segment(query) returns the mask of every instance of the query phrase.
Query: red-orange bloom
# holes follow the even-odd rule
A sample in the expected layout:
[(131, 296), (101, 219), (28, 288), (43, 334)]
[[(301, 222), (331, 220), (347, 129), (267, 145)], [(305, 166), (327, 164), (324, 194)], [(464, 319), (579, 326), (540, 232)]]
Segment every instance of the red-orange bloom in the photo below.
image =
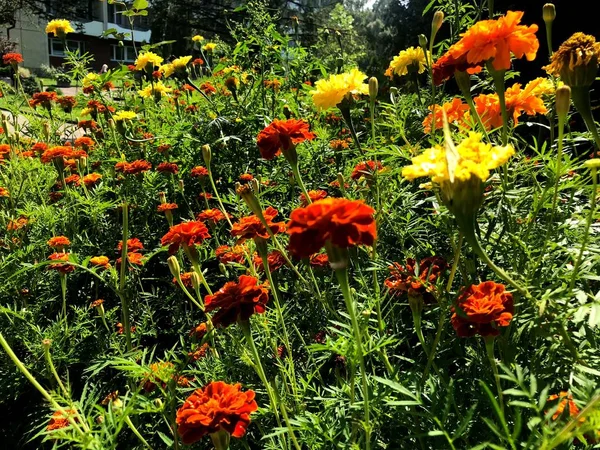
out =
[(258, 134), (257, 142), (262, 158), (269, 160), (288, 150), (292, 147), (306, 140), (312, 140), (317, 136), (309, 131), (309, 124), (305, 121), (296, 119), (282, 120), (276, 119)]
[(76, 98), (73, 96), (63, 96), (57, 98), (56, 101), (63, 109), (65, 112), (70, 113), (72, 110), (75, 105), (76, 107), (77, 102)]
[(239, 180), (241, 182), (249, 182), (253, 180), (254, 179), (253, 175), (252, 175), (248, 173), (245, 173), (240, 175)]
[(216, 256), (222, 264), (226, 264), (232, 262), (239, 264), (243, 264), (245, 261), (245, 252), (246, 248), (242, 245), (238, 245), (231, 247), (227, 245), (222, 245), (217, 247), (215, 251)]
[[(267, 261), (270, 272), (274, 272), (286, 264), (285, 258), (279, 250), (275, 250), (267, 255)], [(262, 258), (256, 253), (253, 258), (253, 263), (256, 269), (260, 272), (264, 272), (264, 266)]]
[(361, 177), (370, 178), (377, 169), (378, 173), (384, 169), (382, 163), (379, 161), (376, 162), (372, 161), (365, 161), (357, 164), (354, 168), (351, 174), (350, 178), (354, 180), (360, 179)]
[(200, 85), (200, 89), (204, 94), (209, 95), (213, 94), (216, 92), (216, 88), (209, 82), (205, 82)]
[(57, 146), (48, 149), (44, 151), (41, 157), (41, 161), (44, 163), (49, 163), (59, 158), (66, 159), (87, 157), (86, 151), (80, 150), (76, 150), (69, 146)]
[[(445, 103), (442, 105), (435, 105), (435, 129), (440, 131), (443, 127), (443, 117), (445, 111), (448, 123), (463, 123), (465, 115), (469, 109), (468, 105), (459, 98), (455, 98), (450, 102)], [(430, 133), (432, 129), (432, 123), (434, 119), (434, 107), (429, 105), (430, 114), (424, 119), (423, 124), (426, 133)]]
[(102, 180), (102, 175), (97, 173), (90, 173), (92, 174), (85, 175), (83, 178), (83, 182), (85, 186), (89, 188), (94, 186), (98, 183), (101, 178)]
[(74, 146), (82, 148), (84, 150), (88, 151), (92, 149), (95, 145), (95, 144), (94, 140), (87, 136), (83, 136), (78, 138), (74, 141)]
[(50, 238), (47, 242), (47, 245), (53, 248), (55, 248), (62, 249), (62, 248), (70, 245), (71, 243), (69, 239), (67, 237), (63, 236), (58, 236)]
[(161, 173), (166, 173), (177, 174), (179, 170), (178, 165), (174, 163), (166, 162), (161, 162), (156, 168), (157, 171)]
[[(130, 252), (136, 252), (144, 249), (144, 246), (142, 242), (137, 238), (131, 238), (127, 240), (127, 251)], [(121, 240), (118, 244), (117, 249), (120, 253), (123, 244)]]
[(19, 53), (7, 53), (3, 55), (3, 61), (5, 65), (13, 64), (18, 64), (22, 62), (23, 62), (23, 58), (21, 54)]
[(161, 238), (161, 246), (169, 245), (169, 253), (173, 254), (182, 246), (192, 247), (196, 244), (201, 244), (204, 239), (211, 238), (207, 228), (203, 222), (199, 221), (189, 221), (172, 226), (169, 231)]
[(9, 190), (3, 187), (0, 187), (0, 197), (9, 197), (10, 195), (10, 194)]
[[(49, 270), (56, 270), (62, 274), (66, 274), (74, 271), (75, 267), (67, 263), (56, 263), (52, 264), (49, 264), (48, 267)], [(65, 252), (58, 252), (52, 254), (47, 258), (50, 260), (65, 261), (69, 261), (69, 254)]]
[(439, 257), (427, 257), (420, 261), (418, 267), (415, 260), (411, 258), (407, 259), (405, 267), (396, 262), (389, 267), (391, 276), (384, 282), (385, 286), (389, 289), (392, 294), (400, 294), (405, 292), (412, 297), (422, 296), (426, 304), (435, 302), (435, 285), (439, 277), (447, 269), (447, 264), (445, 260)]
[(196, 177), (201, 178), (208, 177), (209, 173), (207, 169), (205, 167), (201, 166), (197, 166), (192, 169), (190, 174), (192, 177)]
[(374, 217), (375, 210), (360, 200), (355, 201), (339, 198), (324, 198), (304, 208), (295, 209), (291, 214), (287, 232), (290, 236), (289, 247), (291, 252), (298, 257), (308, 257), (317, 252), (329, 241), (337, 247), (344, 248), (360, 245), (373, 245), (377, 232)]
[(78, 422), (78, 417), (76, 409), (65, 409), (61, 411), (55, 411), (51, 417), (49, 422), (46, 428), (47, 431), (51, 431), (63, 428), (70, 426), (69, 417), (72, 417), (75, 422)]
[(179, 434), (184, 444), (191, 444), (198, 441), (203, 437), (224, 430), (234, 437), (238, 438), (243, 437), (250, 422), (250, 414), (258, 409), (258, 405), (254, 399), (256, 394), (250, 390), (242, 393), (240, 384), (230, 385), (220, 381), (208, 383), (204, 388), (195, 390), (193, 394), (189, 396), (177, 412), (176, 420)]
[(158, 205), (157, 210), (159, 212), (163, 212), (170, 211), (178, 209), (178, 205), (175, 203), (166, 203)]
[(449, 48), (447, 52), (433, 65), (433, 76), (435, 84), (440, 84), (453, 75), (456, 70), (474, 72), (480, 69), (486, 61), (491, 61), (495, 70), (508, 70), (511, 64), (510, 59), (511, 53), (517, 58), (525, 57), (530, 61), (535, 59), (539, 46), (539, 42), (535, 35), (538, 29), (537, 25), (526, 26), (519, 25), (524, 13), (508, 11), (506, 15), (495, 20), (485, 20), (477, 22), (467, 32), (463, 34), (460, 40)]
[[(185, 272), (180, 275), (180, 278), (183, 285), (187, 288), (191, 288), (193, 287), (192, 280), (192, 276), (193, 272)], [(176, 278), (175, 277), (171, 280), (174, 284), (178, 284), (178, 282)]]
[(110, 268), (109, 259), (108, 257), (104, 256), (96, 256), (98, 257), (94, 257), (90, 258), (90, 264), (97, 267), (103, 267), (106, 269)]
[(122, 172), (125, 174), (137, 174), (145, 172), (151, 169), (152, 165), (148, 161), (142, 160), (137, 160), (130, 163), (123, 161), (116, 163), (115, 168), (116, 172)]
[(208, 332), (207, 322), (202, 322), (197, 326), (193, 329), (190, 335), (194, 337), (198, 340), (202, 340)]
[[(144, 256), (140, 253), (139, 253), (135, 251), (131, 252), (127, 252), (127, 261), (132, 265), (142, 266), (143, 264), (143, 260)], [(123, 259), (119, 257), (116, 261), (116, 265), (119, 269), (121, 264), (122, 260)]]
[(48, 109), (52, 108), (50, 103), (57, 100), (57, 96), (56, 92), (41, 92), (33, 94), (31, 101), (29, 99), (29, 105), (34, 108), (40, 105)]
[(41, 154), (46, 150), (48, 149), (48, 145), (45, 143), (41, 142), (37, 142), (31, 147), (31, 151), (35, 152), (36, 153)]
[[(76, 174), (74, 174), (65, 178), (65, 184), (70, 185), (80, 186), (80, 176)], [(60, 182), (56, 184), (60, 185)]]
[(568, 406), (569, 417), (572, 418), (577, 416), (580, 412), (580, 410), (573, 400), (572, 395), (565, 391), (561, 391), (557, 396), (556, 394), (548, 396), (548, 401), (552, 402), (560, 399), (557, 410), (552, 416), (552, 420), (557, 420), (563, 413)]
[(215, 326), (226, 327), (238, 321), (247, 321), (254, 313), (261, 314), (267, 311), (265, 307), (269, 298), (267, 285), (259, 284), (258, 279), (254, 277), (245, 275), (240, 275), (238, 282), (228, 282), (213, 295), (205, 295), (205, 308), (207, 313), (219, 309), (212, 317), (212, 321)]
[(504, 285), (490, 281), (476, 285), (472, 285), (461, 293), (456, 304), (452, 309), (453, 313), (451, 322), (459, 337), (470, 337), (478, 334), (484, 337), (499, 335), (499, 327), (507, 327), (512, 319), (514, 310), (512, 294), (506, 291)]
[(215, 224), (220, 221), (226, 220), (226, 217), (220, 209), (216, 208), (212, 209), (208, 209), (203, 211), (196, 216), (196, 220), (205, 221), (210, 223)]
[[(238, 243), (244, 242), (244, 240), (257, 238), (268, 239), (270, 235), (265, 227), (256, 215), (253, 215), (241, 218), (238, 222), (234, 223), (231, 232), (232, 236), (238, 237)], [(286, 231), (285, 222), (273, 222), (273, 219), (278, 215), (278, 211), (271, 207), (269, 207), (262, 213), (271, 231), (276, 234)]]
[[(312, 203), (313, 202), (323, 199), (323, 198), (327, 197), (327, 192), (323, 190), (310, 190), (309, 192), (308, 190), (308, 195)], [(305, 196), (303, 192), (298, 199), (300, 199), (300, 203), (303, 207), (308, 205), (308, 201), (307, 201)]]
[(329, 259), (327, 254), (325, 253), (319, 253), (321, 254), (316, 254), (311, 256), (310, 259), (310, 265), (317, 267), (325, 268), (326, 267), (330, 267)]

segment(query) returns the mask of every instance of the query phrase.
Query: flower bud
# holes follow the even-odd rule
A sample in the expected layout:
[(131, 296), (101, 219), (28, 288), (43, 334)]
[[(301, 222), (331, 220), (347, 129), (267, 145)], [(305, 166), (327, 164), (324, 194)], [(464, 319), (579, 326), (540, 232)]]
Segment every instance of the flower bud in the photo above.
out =
[(181, 192), (183, 192), (184, 186), (184, 182), (181, 178), (178, 182), (178, 187)]
[(444, 13), (441, 11), (436, 11), (434, 14), (432, 22), (432, 33), (433, 35), (437, 34), (443, 23), (444, 19)]
[(42, 345), (45, 350), (48, 350), (50, 347), (52, 343), (52, 340), (48, 339), (43, 339), (42, 341)]
[(160, 408), (162, 409), (163, 405), (164, 405), (162, 399), (158, 398), (157, 398), (153, 400), (153, 402), (155, 407)]
[(595, 171), (600, 170), (600, 158), (594, 158), (584, 162), (584, 166), (587, 168), (588, 168), (593, 171)]
[(255, 178), (253, 178), (250, 183), (252, 188), (255, 193), (258, 193), (260, 190), (260, 185), (259, 181)]
[(375, 77), (371, 77), (369, 80), (369, 94), (371, 102), (375, 102), (378, 92), (378, 79)]
[(210, 165), (212, 157), (212, 154), (210, 146), (208, 144), (204, 144), (201, 149), (202, 151), (202, 155), (205, 163), (208, 169), (210, 170)]
[(119, 413), (122, 411), (123, 407), (123, 402), (118, 398), (117, 398), (113, 400), (111, 404), (112, 406), (112, 410), (117, 413)]
[(223, 263), (219, 263), (218, 268), (219, 266), (219, 270), (221, 273), (222, 274), (226, 276), (228, 275), (228, 272), (226, 267)]
[(201, 281), (199, 276), (196, 272), (192, 272), (191, 276), (190, 276), (193, 288), (195, 289), (193, 290), (198, 290), (200, 289)]
[(180, 279), (180, 273), (181, 271), (179, 263), (176, 257), (174, 256), (170, 256), (167, 260), (168, 266), (172, 274), (176, 279)]
[(163, 204), (167, 203), (166, 200), (166, 196), (165, 192), (159, 192), (159, 199), (161, 204)]
[(428, 42), (427, 38), (424, 34), (420, 34), (418, 37), (418, 41), (420, 46), (424, 49), (426, 49), (428, 44)]
[(571, 101), (571, 89), (568, 85), (564, 85), (556, 89), (556, 109), (559, 120), (565, 120), (570, 108)]
[(555, 20), (556, 16), (556, 9), (554, 4), (550, 3), (546, 3), (543, 7), (543, 19), (546, 24), (552, 23)]
[(340, 189), (343, 190), (344, 190), (345, 182), (344, 177), (342, 173), (338, 173), (337, 176), (337, 180), (340, 186)]

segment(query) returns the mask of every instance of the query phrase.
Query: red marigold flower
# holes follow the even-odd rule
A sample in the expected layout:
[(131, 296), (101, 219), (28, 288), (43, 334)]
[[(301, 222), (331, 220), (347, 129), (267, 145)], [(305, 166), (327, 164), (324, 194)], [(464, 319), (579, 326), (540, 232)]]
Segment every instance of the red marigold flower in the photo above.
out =
[[(196, 220), (208, 222), (214, 224), (218, 222), (226, 219), (225, 214), (221, 210), (217, 208), (209, 209), (203, 211), (196, 216)], [(227, 217), (231, 217), (228, 213)]]
[[(312, 203), (313, 202), (323, 199), (323, 198), (327, 197), (327, 192), (323, 190), (310, 190), (309, 192), (308, 190), (308, 195)], [(308, 205), (308, 203), (304, 194), (305, 193), (301, 193), (299, 199), (300, 199), (300, 203), (303, 207)]]
[(336, 247), (345, 248), (360, 245), (372, 246), (377, 234), (374, 216), (375, 210), (360, 200), (354, 201), (341, 198), (324, 198), (304, 208), (296, 208), (291, 214), (287, 232), (290, 236), (289, 247), (291, 252), (298, 257), (308, 257), (322, 249), (329, 240)]
[(102, 175), (97, 173), (90, 173), (92, 174), (85, 175), (83, 178), (83, 182), (85, 186), (89, 188), (94, 186), (98, 183), (101, 178), (102, 180)]
[(225, 264), (233, 262), (239, 264), (244, 264), (245, 260), (245, 253), (246, 247), (242, 245), (238, 245), (231, 247), (227, 245), (221, 245), (215, 249), (215, 254), (221, 263)]
[(56, 92), (40, 92), (38, 93), (34, 93), (29, 103), (31, 107), (35, 108), (40, 105), (48, 109), (52, 108), (51, 107), (51, 103), (57, 100), (57, 96)]
[(253, 175), (252, 175), (248, 173), (244, 173), (239, 176), (239, 181), (242, 182), (249, 182), (253, 180), (254, 179)]
[(205, 357), (209, 349), (210, 348), (208, 343), (204, 343), (204, 344), (200, 346), (193, 352), (188, 352), (188, 357), (193, 361), (197, 361)]
[[(49, 270), (55, 270), (63, 274), (66, 274), (74, 271), (75, 267), (67, 263), (57, 263), (53, 264), (49, 264), (48, 267)], [(68, 261), (69, 259), (69, 254), (65, 252), (57, 252), (52, 254), (48, 258), (49, 260)]]
[(204, 60), (201, 58), (197, 58), (192, 61), (192, 65), (202, 65), (204, 64)]
[(89, 131), (94, 131), (99, 130), (99, 126), (97, 122), (93, 120), (83, 120), (78, 122), (78, 128), (80, 128)]
[(213, 198), (212, 194), (210, 193), (201, 192), (198, 196), (201, 199), (209, 200)]
[[(136, 252), (140, 251), (144, 249), (144, 246), (142, 242), (137, 238), (131, 238), (127, 240), (127, 251), (130, 252)], [(124, 244), (120, 240), (117, 246), (117, 251), (121, 252), (122, 250), (122, 245)]]
[(219, 309), (212, 317), (212, 321), (215, 326), (226, 327), (237, 321), (247, 321), (254, 313), (263, 314), (266, 310), (265, 306), (269, 298), (267, 285), (259, 284), (258, 279), (254, 277), (245, 275), (240, 275), (238, 282), (228, 282), (214, 294), (205, 296), (205, 307), (207, 313)]
[(95, 88), (93, 85), (87, 85), (89, 86), (84, 86), (82, 90), (84, 94), (92, 94), (94, 92)]
[(67, 185), (72, 185), (79, 186), (80, 184), (80, 176), (76, 174), (74, 174), (65, 178), (65, 180), (64, 180)]
[[(561, 391), (558, 395), (556, 394), (550, 395), (547, 400), (549, 402), (553, 402), (560, 399), (558, 403), (558, 407), (556, 411), (552, 416), (552, 420), (557, 420), (563, 413), (568, 406), (569, 419), (578, 416), (580, 412), (579, 408), (574, 402), (571, 394), (565, 391)], [(585, 417), (580, 420), (584, 421)]]
[[(124, 333), (124, 328), (122, 324), (120, 322), (115, 325), (117, 329), (117, 333), (121, 335)], [(131, 333), (133, 333), (136, 331), (136, 327), (135, 326), (131, 326), (130, 329)]]
[[(286, 264), (285, 258), (280, 251), (275, 250), (267, 255), (267, 259), (269, 270), (271, 273), (277, 270)], [(261, 257), (256, 253), (253, 258), (253, 263), (256, 269), (260, 272), (264, 272), (264, 265)]]
[(204, 239), (211, 238), (207, 228), (203, 222), (199, 221), (189, 221), (172, 226), (169, 231), (161, 238), (161, 246), (169, 245), (169, 253), (173, 254), (182, 246), (192, 247), (197, 244), (201, 244)]
[(309, 131), (309, 124), (305, 121), (296, 119), (282, 120), (276, 119), (258, 134), (257, 142), (262, 158), (270, 160), (279, 155), (283, 151), (287, 151), (292, 147), (306, 140), (312, 140), (317, 136)]
[(9, 197), (10, 195), (9, 190), (3, 187), (0, 187), (0, 197)]
[(75, 422), (79, 422), (78, 417), (77, 411), (74, 409), (66, 409), (62, 410), (55, 411), (51, 417), (49, 422), (46, 428), (47, 431), (51, 431), (63, 428), (70, 426), (69, 418), (72, 417)]
[(61, 249), (67, 246), (70, 246), (71, 244), (70, 240), (67, 237), (63, 236), (58, 236), (50, 238), (47, 242), (47, 245), (53, 248), (56, 248)]
[(512, 319), (514, 310), (512, 294), (506, 291), (504, 285), (489, 280), (478, 285), (472, 285), (461, 293), (456, 304), (452, 309), (453, 314), (451, 318), (451, 322), (459, 337), (470, 337), (478, 334), (484, 337), (499, 335), (499, 327), (507, 327)]
[[(260, 220), (256, 215), (253, 215), (241, 218), (238, 222), (234, 223), (231, 232), (232, 236), (238, 237), (238, 243), (242, 243), (244, 240), (257, 238), (268, 239), (270, 234)], [(284, 222), (273, 222), (273, 219), (278, 215), (278, 211), (271, 207), (269, 207), (262, 213), (271, 231), (275, 234), (281, 233), (285, 231), (286, 227)]]
[[(127, 261), (132, 265), (143, 266), (143, 260), (144, 256), (136, 251), (132, 251), (134, 252), (128, 252), (127, 255)], [(116, 265), (119, 269), (122, 261), (122, 258), (120, 257), (116, 260)]]
[(18, 64), (23, 62), (23, 58), (21, 54), (19, 53), (7, 53), (3, 55), (3, 63), (6, 65), (14, 64)]
[(185, 108), (185, 110), (186, 112), (191, 113), (195, 113), (199, 111), (199, 107), (196, 105), (190, 105)]
[(201, 166), (197, 166), (192, 169), (190, 173), (192, 177), (196, 177), (201, 178), (208, 177), (209, 173), (206, 167)]
[(101, 299), (97, 299), (90, 303), (89, 308), (96, 308), (100, 307), (104, 304), (105, 300)]
[(7, 230), (10, 231), (16, 231), (21, 229), (27, 226), (28, 224), (28, 219), (25, 217), (21, 217), (17, 219), (12, 219), (8, 222), (7, 226)]
[(158, 205), (157, 210), (159, 212), (163, 212), (170, 211), (178, 209), (178, 205), (175, 203), (166, 203)]
[(125, 174), (137, 174), (145, 172), (152, 168), (152, 164), (144, 160), (137, 160), (130, 163), (125, 161), (121, 161), (115, 164), (115, 170), (118, 172), (122, 172)]
[(31, 147), (31, 151), (35, 152), (36, 153), (41, 154), (46, 150), (48, 149), (48, 145), (45, 143), (41, 142), (37, 142)]
[(162, 153), (166, 152), (167, 151), (171, 148), (171, 145), (169, 144), (162, 144), (157, 147), (157, 152)]
[(210, 95), (216, 93), (216, 88), (209, 82), (205, 82), (200, 85), (200, 90), (206, 94), (206, 95)]
[(376, 171), (381, 172), (384, 168), (380, 161), (364, 161), (357, 164), (354, 168), (351, 174), (350, 178), (354, 180), (358, 180), (362, 177), (368, 178), (372, 178), (373, 174)]
[(76, 107), (77, 102), (76, 98), (73, 96), (63, 96), (57, 98), (56, 101), (63, 109), (65, 112), (70, 113), (72, 110), (75, 105)]
[(157, 171), (161, 173), (166, 173), (177, 174), (179, 170), (178, 165), (174, 163), (166, 162), (161, 162), (156, 168)]
[(440, 84), (453, 75), (456, 70), (474, 72), (481, 69), (482, 65), (487, 61), (491, 61), (495, 70), (506, 70), (510, 68), (510, 59), (511, 53), (518, 58), (526, 57), (530, 61), (535, 59), (539, 46), (539, 42), (535, 35), (538, 29), (538, 25), (525, 26), (519, 24), (524, 14), (523, 12), (508, 11), (506, 15), (494, 20), (485, 20), (475, 23), (467, 32), (463, 34), (460, 40), (449, 48), (447, 52), (433, 65), (433, 76), (435, 84)]
[(109, 260), (109, 258), (105, 256), (98, 256), (96, 257), (92, 257), (89, 262), (94, 266), (108, 268), (110, 267)]
[(70, 158), (78, 158), (87, 157), (86, 152), (82, 150), (76, 150), (69, 146), (57, 146), (45, 150), (41, 156), (41, 161), (44, 163), (49, 163), (53, 161), (58, 158), (62, 158), (64, 162), (64, 160)]
[(309, 262), (310, 260), (310, 265), (317, 267), (325, 268), (326, 267), (330, 267), (328, 255), (325, 253), (319, 253), (321, 254), (316, 254), (311, 256)]
[(435, 285), (439, 277), (447, 269), (447, 264), (445, 260), (439, 257), (428, 257), (421, 260), (418, 267), (415, 260), (411, 258), (407, 259), (405, 267), (396, 262), (389, 267), (391, 274), (390, 278), (386, 279), (384, 283), (392, 294), (398, 294), (406, 292), (412, 297), (422, 296), (425, 303), (433, 303), (435, 300)]
[(88, 151), (92, 149), (95, 145), (95, 141), (89, 137), (87, 136), (83, 136), (78, 138), (74, 141), (74, 146), (77, 148), (81, 148), (86, 151)]
[[(192, 276), (193, 272), (185, 272), (180, 275), (180, 278), (183, 285), (187, 288), (191, 288), (193, 287), (192, 280)], [(171, 280), (174, 284), (178, 284), (178, 282), (176, 278), (175, 277)]]
[(202, 389), (195, 390), (193, 394), (189, 396), (177, 412), (176, 419), (179, 434), (184, 444), (191, 444), (198, 441), (204, 436), (222, 431), (226, 431), (235, 438), (243, 437), (250, 422), (250, 414), (258, 409), (258, 405), (254, 399), (256, 394), (250, 390), (242, 393), (240, 384), (230, 385), (220, 381), (210, 383)]
[(198, 340), (202, 340), (208, 332), (207, 322), (202, 322), (197, 326), (193, 329), (190, 335), (194, 337)]

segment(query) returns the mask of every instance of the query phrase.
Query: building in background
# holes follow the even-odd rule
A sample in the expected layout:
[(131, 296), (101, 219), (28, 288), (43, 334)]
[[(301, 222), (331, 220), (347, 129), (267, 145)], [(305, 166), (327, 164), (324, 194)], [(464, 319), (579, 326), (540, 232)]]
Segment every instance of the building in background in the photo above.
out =
[[(72, 51), (78, 49), (83, 53), (87, 52), (95, 58), (92, 64), (94, 70), (100, 70), (103, 64), (113, 67), (122, 63), (129, 64), (135, 60), (135, 54), (131, 37), (132, 31), (130, 27), (129, 18), (120, 14), (119, 6), (105, 1), (94, 1), (89, 3), (86, 17), (81, 17), (71, 20), (73, 27), (77, 32), (67, 34), (67, 47)], [(15, 27), (0, 29), (0, 34), (10, 40), (16, 42), (17, 46), (16, 50), (22, 54), (24, 59), (24, 67), (35, 69), (43, 65), (57, 67), (64, 62), (65, 50), (62, 41), (45, 33), (47, 20), (26, 11), (22, 10), (17, 13)], [(150, 42), (151, 32), (148, 16), (137, 16), (134, 21), (133, 38), (136, 46)], [(101, 38), (104, 32), (113, 29), (118, 33), (129, 33), (128, 37), (123, 41), (123, 45), (119, 45), (119, 40), (112, 38)]]

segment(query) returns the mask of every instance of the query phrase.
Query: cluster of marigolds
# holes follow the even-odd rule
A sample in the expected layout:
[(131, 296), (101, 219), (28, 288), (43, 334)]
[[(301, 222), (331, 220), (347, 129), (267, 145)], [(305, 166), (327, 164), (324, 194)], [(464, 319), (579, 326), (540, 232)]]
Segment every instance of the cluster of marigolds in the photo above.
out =
[[(263, 209), (254, 193), (259, 183), (249, 174), (241, 174), (237, 192), (254, 214), (236, 219), (223, 206), (212, 181), (210, 147), (203, 147), (205, 165), (193, 168), (188, 175), (199, 180), (207, 209), (198, 213), (195, 220), (174, 224), (173, 211), (179, 207), (163, 198), (157, 208), (171, 226), (159, 244), (169, 248), (169, 265), (176, 283), (191, 297), (189, 290), (207, 290), (200, 306), (207, 318), (192, 333), (200, 345), (191, 359), (199, 359), (210, 350), (210, 334), (216, 329), (237, 324), (246, 330), (253, 315), (265, 313), (272, 295), (271, 282), (259, 279), (285, 266), (295, 271), (299, 259), (319, 269), (347, 270), (349, 248), (374, 245), (377, 238), (376, 211), (361, 200), (331, 197), (324, 190), (305, 190), (298, 169), (297, 146), (316, 137), (304, 119), (274, 120), (256, 136), (260, 157), (269, 160), (282, 156), (288, 161), (302, 191), (301, 206), (292, 211), (288, 221), (277, 221), (278, 211), (271, 207)], [(538, 52), (537, 26), (520, 25), (523, 12), (508, 12), (505, 16), (476, 23), (435, 62), (425, 47), (409, 48), (393, 59), (386, 74), (392, 78), (430, 70), (434, 84), (439, 85), (454, 75), (465, 96), (444, 104), (430, 106), (430, 115), (422, 122), (426, 133), (441, 132), (447, 124), (468, 133), (468, 137), (456, 145), (453, 165), (448, 157), (446, 148), (435, 146), (418, 155), (401, 173), (407, 180), (428, 177), (442, 190), (442, 197), (469, 239), (469, 222), (482, 204), (477, 198), (491, 172), (505, 164), (514, 153), (512, 145), (495, 146), (486, 142), (488, 132), (507, 125), (506, 117), (516, 126), (521, 115), (547, 114), (557, 90), (569, 85), (572, 89), (591, 84), (600, 52), (600, 47), (591, 36), (577, 34), (562, 45), (546, 68), (553, 78), (537, 78), (524, 87), (519, 83), (492, 94), (471, 95), (469, 85), (465, 89), (465, 74), (479, 73), (485, 66), (494, 77), (511, 68), (511, 57), (533, 60)], [(16, 157), (39, 157), (43, 163), (54, 164), (59, 176), (52, 199), (59, 202), (66, 189), (80, 187), (90, 192), (107, 176), (90, 170), (87, 160), (107, 132), (126, 133), (136, 128), (137, 112), (128, 110), (118, 111), (96, 99), (90, 99), (81, 114), (92, 116), (78, 124), (88, 134), (58, 147), (36, 142), (26, 151), (15, 145), (0, 144), (0, 161)], [(215, 443), (223, 433), (238, 438), (245, 434), (251, 415), (258, 407), (253, 391), (242, 391), (241, 386), (215, 381), (192, 393), (177, 412), (177, 431), (186, 445), (211, 434)], [(151, 80), (138, 95), (158, 101), (165, 98), (194, 112), (194, 107), (178, 99), (196, 89), (206, 98), (219, 92), (233, 96), (248, 76), (233, 66), (220, 75), (229, 76), (220, 89), (205, 81), (198, 89), (190, 80), (190, 70), (200, 70), (206, 60), (183, 56), (165, 65), (159, 55), (145, 51), (130, 68), (136, 80)], [(452, 308), (451, 323), (459, 337), (481, 336), (492, 341), (514, 318), (513, 296), (502, 283), (487, 281), (463, 288)], [(418, 262), (411, 259), (404, 264), (394, 264), (384, 285), (395, 295), (407, 295), (415, 312), (439, 300), (438, 283), (449, 267), (441, 257), (430, 257)], [(337, 107), (345, 119), (354, 96), (377, 97), (377, 82), (365, 83), (366, 75), (355, 69), (317, 81), (311, 93), (315, 107), (323, 112)], [(247, 273), (213, 292), (204, 277), (197, 247), (202, 246), (216, 228), (226, 223), (236, 244), (217, 246), (215, 256), (222, 264), (248, 265)], [(57, 235), (47, 242), (53, 250), (48, 267), (65, 277), (77, 267), (70, 261), (69, 238)], [(42, 107), (51, 114), (55, 103), (69, 114), (77, 104), (74, 97), (60, 97), (51, 91), (34, 94), (30, 102), (32, 108)], [(379, 160), (365, 160), (357, 165), (349, 178), (373, 184), (385, 168)], [(144, 245), (135, 237), (115, 247), (130, 265), (144, 265)], [(135, 176), (152, 170), (152, 164), (146, 160), (120, 161), (113, 168), (118, 177)], [(144, 383), (146, 391), (170, 379), (170, 365), (154, 364)], [(83, 80), (84, 92), (89, 95), (114, 88), (112, 83), (98, 84), (98, 75), (90, 74)], [(75, 410), (61, 410), (52, 415), (48, 431), (69, 425), (68, 416), (78, 417)], [(567, 407), (572, 416), (580, 412), (566, 391), (550, 398), (562, 402), (555, 418)], [(68, 21), (52, 21), (46, 30), (60, 38), (73, 31)], [(99, 255), (88, 260), (95, 270), (113, 270), (109, 256)], [(170, 176), (180, 173), (177, 163), (166, 160), (156, 166), (156, 171)], [(349, 148), (355, 138), (347, 131), (330, 144), (333, 149)], [(27, 217), (14, 218), (7, 227), (15, 233), (27, 227)], [(24, 60), (17, 53), (4, 54), (4, 63), (15, 68)], [(193, 270), (181, 274), (179, 250), (188, 258)], [(168, 159), (171, 146), (161, 143), (157, 150)], [(162, 81), (172, 77), (182, 89), (171, 88)], [(267, 80), (269, 89), (280, 90), (280, 80)], [(207, 42), (201, 50), (213, 54), (216, 45)], [(345, 195), (343, 179), (331, 183)], [(434, 32), (442, 25), (443, 17), (436, 13)], [(258, 253), (251, 254), (246, 241), (253, 241)], [(10, 191), (0, 186), (0, 196), (10, 198)], [(91, 305), (101, 311), (103, 300), (96, 300)], [(119, 270), (124, 261), (118, 257), (113, 264)], [(217, 199), (219, 207), (210, 208), (208, 201)], [(119, 333), (130, 333), (134, 328), (127, 330), (118, 324)], [(199, 45), (204, 39), (196, 35), (192, 40)], [(289, 236), (287, 247), (282, 244), (282, 236)], [(268, 253), (267, 242), (277, 249)], [(331, 121), (341, 119), (330, 112)], [(124, 86), (134, 90), (134, 82)], [(155, 138), (146, 132), (146, 140)]]

